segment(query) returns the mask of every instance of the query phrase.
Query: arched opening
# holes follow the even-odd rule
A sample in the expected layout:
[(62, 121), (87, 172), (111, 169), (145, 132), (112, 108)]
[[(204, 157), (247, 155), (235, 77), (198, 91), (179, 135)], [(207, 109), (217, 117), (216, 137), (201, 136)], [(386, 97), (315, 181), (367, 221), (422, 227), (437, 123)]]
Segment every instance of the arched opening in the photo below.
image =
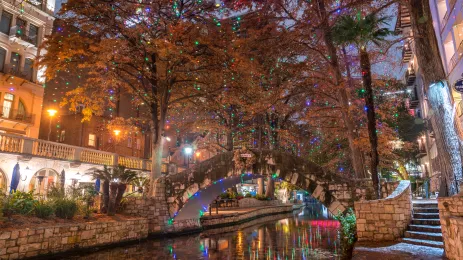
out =
[[(175, 175), (170, 175), (165, 178), (165, 190), (170, 216), (181, 219), (198, 218), (200, 210), (205, 211), (213, 199), (222, 192), (219, 185), (226, 185), (232, 186), (241, 182), (242, 175), (248, 178), (271, 177), (275, 180), (287, 182), (307, 192), (315, 199), (326, 207), (329, 212), (336, 214), (340, 211), (344, 212), (352, 202), (344, 197), (344, 193), (350, 194), (351, 190), (344, 190), (343, 185), (347, 180), (339, 178), (335, 179), (333, 175), (325, 171), (319, 166), (311, 162), (295, 156), (281, 152), (263, 150), (261, 151), (247, 151), (255, 154), (255, 164), (246, 170), (236, 168), (234, 152), (223, 153), (202, 162), (191, 169)], [(341, 188), (331, 185), (340, 184)], [(213, 193), (213, 189), (219, 189)]]
[(0, 193), (6, 193), (7, 191), (7, 187), (8, 185), (6, 175), (0, 168)]
[(45, 168), (40, 170), (33, 175), (29, 184), (29, 191), (33, 190), (35, 194), (42, 195), (47, 195), (51, 188), (56, 186), (56, 184), (59, 180), (59, 174), (54, 170), (49, 168)]

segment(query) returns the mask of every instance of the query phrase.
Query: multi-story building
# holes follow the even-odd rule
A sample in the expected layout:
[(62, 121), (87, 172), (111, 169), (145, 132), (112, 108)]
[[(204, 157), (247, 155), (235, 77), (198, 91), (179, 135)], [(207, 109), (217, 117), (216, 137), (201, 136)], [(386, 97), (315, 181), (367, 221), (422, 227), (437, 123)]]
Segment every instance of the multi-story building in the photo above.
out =
[[(410, 16), (406, 6), (402, 5), (399, 8), (399, 14), (396, 26), (396, 30), (401, 31), (404, 36), (411, 36), (404, 44), (403, 53), (403, 61), (407, 66), (404, 78), (410, 97), (406, 100), (411, 113), (418, 118), (423, 119), (427, 126), (427, 132), (417, 140), (420, 152), (418, 156), (420, 161), (422, 172), (422, 177), (430, 179), (430, 191), (439, 191), (440, 175), (437, 148), (435, 142), (435, 137), (429, 119), (433, 116), (430, 112), (430, 105), (427, 99), (425, 87), (423, 83), (420, 67), (414, 54), (413, 37), (411, 29)], [(463, 50), (463, 0), (431, 0), (430, 5), (435, 32), (443, 65), (449, 85), (448, 91), (451, 95), (451, 99), (457, 115), (461, 123), (463, 118), (463, 109), (462, 94), (457, 91), (454, 86), (457, 81), (463, 78), (463, 64), (462, 60)]]
[(42, 43), (45, 35), (51, 33), (54, 19), (53, 15), (54, 9), (54, 1), (50, 0), (19, 1), (11, 0), (2, 0), (0, 7), (0, 124), (0, 132), (12, 134), (22, 135), (34, 138), (38, 137), (44, 90), (43, 90), (41, 73), (34, 66), (34, 62), (39, 54), (38, 46)]

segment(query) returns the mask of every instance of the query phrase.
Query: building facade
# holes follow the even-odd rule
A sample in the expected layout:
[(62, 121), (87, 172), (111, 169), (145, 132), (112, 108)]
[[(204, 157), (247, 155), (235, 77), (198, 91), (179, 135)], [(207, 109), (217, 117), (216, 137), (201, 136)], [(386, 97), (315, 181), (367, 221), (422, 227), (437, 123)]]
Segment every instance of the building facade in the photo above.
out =
[[(423, 83), (420, 67), (414, 54), (413, 35), (411, 28), (410, 16), (406, 7), (402, 4), (399, 8), (399, 14), (396, 26), (396, 30), (402, 32), (403, 36), (410, 38), (405, 41), (402, 54), (403, 62), (406, 67), (404, 77), (404, 81), (407, 86), (409, 97), (406, 102), (411, 114), (426, 124), (426, 131), (424, 135), (418, 138), (419, 153), (418, 156), (422, 172), (420, 177), (429, 180), (430, 186), (429, 187), (431, 192), (438, 192), (440, 187), (439, 157), (435, 141), (435, 137), (430, 123), (430, 119), (433, 115), (427, 98), (426, 87)], [(446, 74), (449, 86), (450, 104), (454, 109), (457, 131), (459, 123), (463, 122), (463, 109), (462, 94), (455, 89), (455, 84), (461, 79), (463, 79), (463, 65), (462, 61), (463, 49), (463, 0), (430, 0), (430, 5), (436, 39), (438, 44), (443, 67)]]
[(42, 86), (43, 80), (41, 72), (33, 65), (39, 54), (39, 47), (45, 36), (51, 32), (53, 24), (54, 1), (48, 0), (24, 1), (2, 0), (0, 6), (0, 128), (0, 132), (4, 133), (20, 135), (36, 138), (38, 137), (44, 91)]

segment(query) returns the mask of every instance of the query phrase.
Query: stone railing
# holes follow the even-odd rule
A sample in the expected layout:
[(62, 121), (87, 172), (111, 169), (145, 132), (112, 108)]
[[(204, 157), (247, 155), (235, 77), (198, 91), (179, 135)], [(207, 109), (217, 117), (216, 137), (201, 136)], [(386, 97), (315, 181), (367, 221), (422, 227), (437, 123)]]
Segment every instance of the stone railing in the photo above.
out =
[(463, 259), (463, 196), (458, 195), (451, 197), (439, 197), (438, 202), (439, 214), (443, 237), (445, 253), (448, 259)]
[(354, 203), (355, 213), (357, 220), (357, 233), (359, 241), (392, 241), (402, 238), (410, 221), (411, 221), (412, 213), (411, 209), (412, 205), (410, 181), (401, 181), (393, 193), (384, 199), (367, 201), (359, 201)]
[(280, 201), (276, 200), (258, 200), (254, 198), (244, 198), (238, 201), (240, 209), (241, 208), (255, 207), (272, 206), (280, 205), (282, 204)]
[(39, 157), (77, 162), (101, 165), (115, 166), (120, 164), (132, 169), (151, 171), (151, 162), (140, 158), (120, 156), (118, 154), (80, 147), (42, 140), (13, 135), (2, 133), (0, 133), (0, 152), (11, 153)]

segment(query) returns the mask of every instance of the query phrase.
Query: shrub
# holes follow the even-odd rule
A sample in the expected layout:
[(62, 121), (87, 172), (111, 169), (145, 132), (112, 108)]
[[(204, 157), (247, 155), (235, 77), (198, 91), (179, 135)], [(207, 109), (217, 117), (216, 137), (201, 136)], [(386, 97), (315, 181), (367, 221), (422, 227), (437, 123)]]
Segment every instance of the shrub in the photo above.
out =
[(46, 219), (50, 217), (54, 212), (54, 210), (51, 204), (47, 202), (43, 201), (39, 201), (39, 202), (35, 204), (34, 212), (35, 212), (36, 217), (43, 218), (41, 219)]
[(247, 193), (245, 196), (245, 198), (252, 198), (252, 194), (251, 193)]
[(229, 194), (226, 192), (224, 193), (222, 193), (219, 195), (221, 199), (225, 199), (229, 198)]
[(33, 212), (35, 205), (38, 201), (34, 199), (33, 191), (27, 192), (15, 191), (8, 200), (9, 205), (8, 206), (13, 212), (11, 213), (16, 214), (18, 214), (27, 215)]
[(334, 218), (340, 222), (341, 226), (340, 234), (341, 244), (341, 255), (342, 259), (352, 259), (353, 250), (354, 248), (354, 244), (357, 240), (356, 231), (356, 217), (354, 212), (352, 208), (349, 208), (346, 214), (339, 212)]
[(255, 198), (259, 200), (268, 200), (269, 198), (264, 195), (258, 194), (256, 194)]
[(62, 199), (57, 199), (55, 202), (55, 215), (60, 218), (67, 219), (71, 219), (74, 217), (78, 210), (78, 205), (76, 201), (71, 199), (65, 198), (60, 198)]

